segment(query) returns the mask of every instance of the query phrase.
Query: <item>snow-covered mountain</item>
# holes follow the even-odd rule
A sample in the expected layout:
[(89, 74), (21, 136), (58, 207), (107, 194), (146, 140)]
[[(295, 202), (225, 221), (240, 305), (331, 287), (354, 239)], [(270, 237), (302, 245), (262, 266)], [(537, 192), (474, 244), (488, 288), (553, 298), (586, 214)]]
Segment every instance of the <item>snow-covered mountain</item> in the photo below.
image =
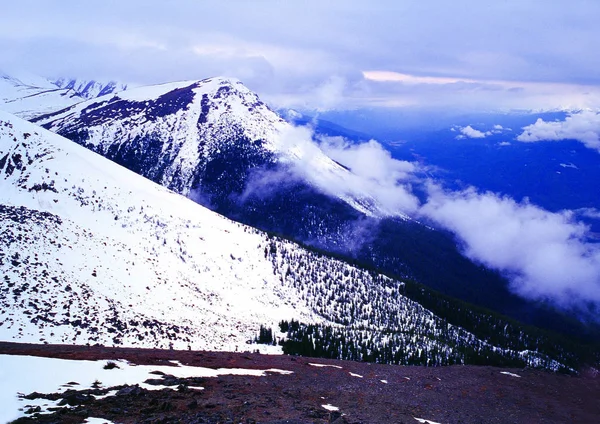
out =
[(236, 349), (255, 336), (261, 323), (272, 328), (280, 319), (327, 325), (386, 344), (392, 350), (389, 333), (402, 343), (393, 346), (396, 351), (427, 359), (422, 352), (435, 352), (434, 362), (443, 357), (462, 362), (470, 352), (481, 351), (555, 369), (559, 364), (536, 352), (495, 346), (448, 322), (401, 294), (403, 283), (300, 248), (291, 242), (275, 238), (221, 216), (59, 136), (0, 111), (0, 302), (0, 339), (73, 343), (98, 343), (131, 346), (190, 347), (208, 349)]
[(318, 322), (323, 320), (303, 299), (298, 289), (282, 284), (277, 268), (264, 252), (270, 242), (265, 235), (221, 216), (59, 136), (0, 111), (0, 193), (2, 231), (0, 261), (3, 276), (0, 339), (86, 343), (93, 342), (167, 347), (169, 339), (180, 346), (184, 343), (196, 347), (218, 349), (238, 347), (256, 334), (259, 323), (274, 324), (282, 319), (292, 318)]
[(78, 95), (84, 99), (90, 99), (121, 91), (125, 91), (128, 87), (127, 84), (121, 83), (115, 81), (101, 82), (93, 80), (86, 80), (74, 78), (60, 78), (52, 82), (53, 84), (60, 88), (69, 89), (75, 91)]
[[(36, 119), (37, 123), (95, 151), (160, 184), (186, 196), (208, 196), (211, 203), (225, 189), (229, 197), (233, 190), (241, 196), (252, 170), (276, 167), (278, 172), (290, 167), (303, 168), (304, 180), (316, 188), (335, 186), (335, 181), (346, 181), (352, 178), (350, 171), (329, 158), (314, 144), (297, 133), (293, 127), (282, 119), (239, 81), (226, 78), (212, 78), (199, 81), (186, 81), (138, 88), (90, 100)], [(395, 214), (398, 212), (386, 210), (368, 194), (356, 188), (348, 187), (339, 189), (335, 196), (364, 214)]]
[(308, 308), (297, 303), (298, 295), (282, 288), (270, 264), (264, 257), (264, 236), (232, 222), (121, 167), (69, 141), (2, 112), (0, 128), (0, 197), (2, 205), (2, 302), (1, 339), (43, 340), (59, 342), (96, 342), (168, 346), (167, 340), (207, 348), (220, 349), (242, 344), (253, 335), (259, 322), (270, 322), (290, 315), (314, 317)]
[(67, 107), (83, 100), (74, 90), (59, 87), (44, 78), (28, 75), (18, 77), (10, 76), (0, 72), (0, 109), (17, 115), (25, 119), (29, 119)]
[[(237, 221), (329, 251), (342, 254), (396, 275), (413, 277), (427, 285), (470, 301), (486, 300), (484, 305), (505, 313), (525, 312), (520, 316), (530, 316), (529, 307), (509, 292), (506, 281), (464, 258), (452, 238), (409, 219), (398, 210), (389, 210), (367, 190), (363, 179), (330, 158), (312, 140), (310, 131), (286, 122), (239, 81), (226, 78), (212, 78), (199, 81), (187, 81), (137, 88), (89, 100), (38, 118), (35, 122), (223, 215)], [(385, 193), (377, 199), (392, 195)]]
[(127, 85), (112, 81), (104, 83), (91, 80), (61, 78), (55, 81), (32, 74), (20, 74), (16, 76), (0, 72), (0, 109), (10, 112), (26, 119), (31, 119), (41, 115), (57, 111), (82, 101), (92, 98), (127, 89)]
[[(495, 283), (494, 302), (503, 306), (508, 302), (496, 302), (498, 292), (510, 298), (502, 279), (486, 284), (490, 278), (476, 265), (464, 259), (457, 250), (454, 243), (441, 233), (425, 229), (396, 210), (390, 210), (368, 192), (363, 180), (327, 156), (313, 141), (310, 130), (286, 122), (270, 109), (252, 92), (236, 79), (213, 78), (200, 81), (188, 81), (136, 88), (88, 100), (32, 120), (144, 176), (234, 220), (324, 249), (350, 256), (397, 275), (410, 276), (439, 289), (452, 288), (451, 294), (473, 293), (469, 280), (487, 281), (477, 286), (487, 287)], [(451, 254), (436, 247), (444, 245), (451, 249)], [(388, 219), (382, 226), (381, 216)], [(468, 299), (481, 298), (477, 294)]]

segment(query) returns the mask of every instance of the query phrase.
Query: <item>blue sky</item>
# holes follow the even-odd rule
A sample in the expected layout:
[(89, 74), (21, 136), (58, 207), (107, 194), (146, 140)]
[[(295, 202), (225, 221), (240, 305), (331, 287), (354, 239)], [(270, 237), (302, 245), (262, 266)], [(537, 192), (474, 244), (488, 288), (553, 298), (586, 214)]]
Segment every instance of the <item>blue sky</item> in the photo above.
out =
[(142, 84), (222, 75), (238, 77), (272, 104), (323, 110), (372, 106), (451, 107), (475, 110), (594, 108), (600, 103), (600, 26), (596, 23), (600, 12), (600, 2), (583, 0), (566, 1), (512, 0), (490, 2), (433, 0), (427, 1), (260, 1), (84, 1), (63, 0), (59, 2), (24, 0), (3, 5), (0, 17), (0, 67), (6, 71), (23, 70), (51, 76), (79, 76), (86, 78), (115, 79)]

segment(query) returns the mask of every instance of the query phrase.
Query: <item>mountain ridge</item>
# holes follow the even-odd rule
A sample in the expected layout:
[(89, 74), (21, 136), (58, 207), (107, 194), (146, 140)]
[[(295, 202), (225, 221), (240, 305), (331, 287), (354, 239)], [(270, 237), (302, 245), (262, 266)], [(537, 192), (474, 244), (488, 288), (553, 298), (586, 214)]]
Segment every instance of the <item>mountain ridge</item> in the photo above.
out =
[[(530, 345), (530, 338), (497, 346), (447, 322), (400, 293), (404, 283), (306, 250), (288, 241), (275, 238), (224, 218), (55, 134), (0, 111), (0, 198), (2, 219), (0, 268), (5, 276), (0, 283), (3, 296), (0, 336), (8, 340), (111, 344), (125, 346), (167, 347), (171, 346), (233, 350), (253, 339), (260, 325), (274, 326), (287, 319), (314, 325), (332, 326), (354, 334), (372, 333), (370, 339), (382, 343), (389, 331), (395, 334), (393, 350), (414, 359), (468, 361), (473, 352), (487, 352), (491, 359), (564, 370), (562, 354), (553, 359), (545, 353), (513, 347)], [(430, 357), (419, 352), (433, 352)]]
[[(142, 87), (84, 102), (63, 110), (35, 118), (34, 122), (83, 145), (175, 191), (188, 196), (194, 191), (202, 193), (211, 172), (218, 172), (223, 162), (231, 159), (232, 149), (237, 157), (247, 159), (249, 169), (289, 168), (301, 163), (306, 169), (303, 178), (319, 191), (332, 180), (347, 180), (351, 178), (351, 172), (324, 154), (306, 133), (299, 134), (237, 79), (216, 77), (197, 81), (186, 81)], [(338, 190), (333, 195), (363, 213), (370, 215), (399, 215), (398, 211), (387, 210), (365, 191), (350, 186)], [(241, 196), (244, 187), (238, 187)]]
[(92, 80), (88, 80), (68, 78), (61, 78), (54, 80), (36, 75), (24, 73), (12, 75), (0, 70), (0, 108), (26, 119), (32, 119), (38, 116), (59, 110), (85, 100), (118, 91), (127, 89), (127, 85), (113, 81), (105, 82), (99, 82)]
[(81, 98), (86, 99), (100, 97), (114, 92), (127, 90), (128, 86), (129, 85), (115, 81), (101, 82), (93, 80), (85, 80), (74, 78), (66, 78), (62, 77), (51, 82), (60, 88), (74, 90)]
[(378, 202), (349, 169), (328, 157), (314, 141), (311, 129), (286, 123), (238, 80), (223, 78), (209, 78), (204, 80), (169, 83), (139, 88), (90, 100), (38, 118), (34, 121), (96, 152), (233, 220), (332, 252), (339, 253), (395, 275), (414, 278), (433, 288), (533, 324), (555, 329), (574, 328), (560, 314), (528, 302), (509, 292), (507, 278), (465, 258), (452, 234), (439, 230), (432, 230), (411, 219), (401, 211), (391, 211)]

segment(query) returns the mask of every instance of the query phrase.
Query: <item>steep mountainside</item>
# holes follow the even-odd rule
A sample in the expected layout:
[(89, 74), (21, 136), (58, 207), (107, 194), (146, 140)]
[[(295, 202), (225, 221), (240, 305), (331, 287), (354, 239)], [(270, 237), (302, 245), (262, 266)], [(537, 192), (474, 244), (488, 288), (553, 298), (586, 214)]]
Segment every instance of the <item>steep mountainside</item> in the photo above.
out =
[[(345, 332), (348, 345), (366, 353), (383, 346), (404, 362), (428, 363), (469, 362), (474, 356), (493, 363), (515, 363), (559, 369), (561, 364), (540, 351), (546, 351), (559, 361), (572, 362), (572, 355), (565, 350), (541, 348), (540, 337), (533, 337), (511, 324), (476, 313), (473, 321), (504, 328), (504, 336), (493, 341), (448, 322), (402, 294), (406, 284), (306, 250), (290, 242), (272, 237), (220, 216), (121, 167), (65, 139), (5, 113), (0, 113), (0, 268), (1, 280), (0, 339), (8, 340), (111, 344), (130, 346), (166, 347), (171, 346), (234, 350), (257, 335), (260, 324), (273, 329), (278, 322), (295, 321)], [(289, 332), (292, 342), (298, 334)]]
[[(292, 127), (272, 111), (239, 81), (222, 78), (213, 78), (200, 81), (187, 81), (139, 88), (84, 102), (61, 111), (37, 118), (35, 122), (97, 152), (158, 183), (186, 196), (208, 197), (207, 202), (222, 202), (233, 193), (242, 195), (251, 169), (271, 170), (275, 166), (280, 171), (301, 162), (307, 167), (305, 180), (317, 189), (324, 180), (346, 180), (351, 178), (351, 172), (328, 157), (317, 147), (296, 136)], [(338, 192), (336, 197), (359, 211), (370, 215), (394, 214), (376, 203), (370, 195), (357, 189), (352, 188)]]
[(325, 155), (305, 132), (284, 121), (239, 81), (222, 78), (198, 80), (138, 88), (86, 101), (57, 112), (40, 117), (35, 122), (211, 209), (237, 221), (352, 258), (403, 277), (413, 277), (431, 287), (537, 325), (559, 328), (563, 317), (542, 310), (509, 293), (507, 281), (499, 275), (473, 263), (460, 254), (451, 235), (425, 227), (409, 219), (399, 211), (388, 210), (361, 187), (354, 174)]
[(253, 335), (259, 322), (273, 321), (288, 315), (313, 316), (307, 308), (298, 304), (296, 294), (282, 289), (260, 246), (264, 238), (169, 191), (60, 137), (3, 113), (1, 129), (0, 178), (2, 238), (1, 258), (3, 315), (1, 331), (3, 339), (15, 337), (27, 340), (53, 340), (57, 342), (99, 342), (168, 346), (167, 340), (213, 349), (226, 348), (242, 344)]

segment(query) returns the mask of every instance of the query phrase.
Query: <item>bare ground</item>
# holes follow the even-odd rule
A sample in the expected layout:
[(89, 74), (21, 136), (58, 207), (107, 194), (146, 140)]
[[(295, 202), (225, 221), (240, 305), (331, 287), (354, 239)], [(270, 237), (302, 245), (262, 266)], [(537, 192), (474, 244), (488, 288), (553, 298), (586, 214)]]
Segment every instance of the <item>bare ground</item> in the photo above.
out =
[[(57, 345), (40, 345), (0, 342), (0, 354), (30, 355), (68, 359), (93, 359), (97, 360), (124, 359), (136, 364), (171, 365), (168, 361), (175, 360), (187, 365), (215, 368), (278, 369), (294, 371), (289, 375), (270, 373), (265, 377), (239, 376), (221, 376), (192, 381), (170, 379), (173, 388), (155, 391), (136, 389), (130, 393), (84, 403), (52, 414), (22, 419), (18, 422), (81, 423), (88, 416), (105, 418), (116, 423), (334, 423), (417, 423), (416, 417), (443, 424), (466, 423), (600, 423), (600, 378), (594, 372), (585, 372), (578, 376), (569, 376), (528, 369), (503, 369), (491, 367), (457, 366), (431, 368), (384, 365), (300, 357), (246, 353), (209, 352)], [(310, 362), (342, 367), (311, 367)], [(339, 412), (326, 410), (323, 405), (338, 406)], [(501, 370), (519, 374), (521, 378), (504, 375)], [(206, 389), (200, 391), (187, 388), (200, 384)], [(164, 384), (168, 377), (156, 376)]]

